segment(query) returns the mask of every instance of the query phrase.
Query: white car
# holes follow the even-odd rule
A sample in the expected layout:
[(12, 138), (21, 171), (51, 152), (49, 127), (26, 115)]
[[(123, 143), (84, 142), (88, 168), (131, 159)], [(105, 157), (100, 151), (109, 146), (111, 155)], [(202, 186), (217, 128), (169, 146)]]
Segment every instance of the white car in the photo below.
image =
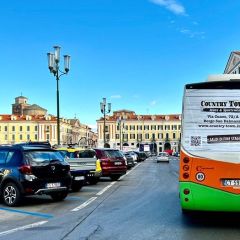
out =
[(169, 162), (169, 154), (165, 152), (160, 152), (158, 156), (157, 157), (157, 162)]
[(132, 151), (128, 151), (127, 153), (133, 158), (134, 162), (137, 162), (138, 158), (138, 155)]

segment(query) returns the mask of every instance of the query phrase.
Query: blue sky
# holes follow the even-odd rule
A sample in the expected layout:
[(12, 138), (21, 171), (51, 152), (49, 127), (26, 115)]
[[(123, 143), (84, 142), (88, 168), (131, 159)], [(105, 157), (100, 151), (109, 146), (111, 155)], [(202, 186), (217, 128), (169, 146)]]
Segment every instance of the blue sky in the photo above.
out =
[(240, 1), (236, 0), (227, 1), (209, 0), (72, 0), (65, 1), (59, 0), (24, 1), (12, 0), (1, 2), (0, 14), (1, 30), (0, 58), (1, 74), (0, 103), (0, 113), (11, 113), (11, 105), (16, 97), (22, 94), (28, 98), (31, 104), (37, 104), (47, 109), (49, 113), (56, 115), (56, 79), (48, 72), (46, 52), (52, 51), (54, 45), (61, 45), (61, 55), (67, 54), (71, 55), (71, 68), (69, 74), (60, 79), (60, 116), (68, 118), (78, 117), (81, 122), (94, 125), (101, 116), (99, 104), (104, 96), (112, 105), (113, 110), (125, 109), (134, 110), (138, 114), (159, 114), (180, 113), (183, 90), (184, 84), (204, 80), (210, 74), (223, 72), (231, 51), (240, 50), (240, 33), (238, 28)]

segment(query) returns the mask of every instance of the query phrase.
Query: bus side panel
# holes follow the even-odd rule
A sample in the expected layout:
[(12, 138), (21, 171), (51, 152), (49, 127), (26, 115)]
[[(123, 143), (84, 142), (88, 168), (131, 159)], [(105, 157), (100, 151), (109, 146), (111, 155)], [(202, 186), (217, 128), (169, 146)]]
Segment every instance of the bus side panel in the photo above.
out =
[[(198, 184), (189, 182), (181, 182), (179, 183), (180, 193), (180, 200), (182, 209), (189, 210), (215, 211), (230, 211), (235, 212), (240, 211), (240, 195), (238, 195), (226, 192)], [(190, 193), (186, 195), (185, 193), (184, 195), (184, 189), (189, 189)]]

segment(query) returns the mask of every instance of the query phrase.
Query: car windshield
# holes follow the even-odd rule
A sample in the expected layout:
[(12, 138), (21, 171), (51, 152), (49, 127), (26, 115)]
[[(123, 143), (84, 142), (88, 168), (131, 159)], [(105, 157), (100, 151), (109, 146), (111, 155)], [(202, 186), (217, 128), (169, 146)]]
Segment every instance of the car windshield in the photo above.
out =
[(136, 153), (132, 152), (126, 152), (131, 155), (136, 155)]
[(167, 157), (169, 155), (166, 153), (159, 153), (159, 156), (162, 157)]
[(48, 165), (50, 162), (57, 161), (63, 162), (64, 160), (64, 158), (59, 152), (55, 151), (28, 151), (24, 152), (24, 159), (30, 164), (34, 166), (35, 165)]
[(96, 155), (95, 151), (87, 150), (85, 151), (78, 151), (70, 152), (66, 152), (66, 155), (64, 155), (70, 158), (95, 158), (96, 156)]
[(67, 157), (68, 153), (66, 150), (58, 150), (59, 152), (64, 158)]
[(96, 155), (95, 151), (80, 151), (78, 154), (80, 155), (77, 157), (82, 158), (92, 158), (96, 157)]
[(116, 158), (123, 157), (123, 156), (120, 151), (114, 150), (107, 150), (106, 152), (105, 150), (105, 155), (108, 157), (112, 158)]

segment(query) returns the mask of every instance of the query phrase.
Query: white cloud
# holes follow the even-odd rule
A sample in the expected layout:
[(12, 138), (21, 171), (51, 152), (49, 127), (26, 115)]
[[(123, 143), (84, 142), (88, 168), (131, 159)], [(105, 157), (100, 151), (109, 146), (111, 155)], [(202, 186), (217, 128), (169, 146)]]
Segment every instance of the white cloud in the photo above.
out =
[(186, 12), (184, 6), (176, 1), (177, 0), (150, 0), (151, 2), (164, 7), (170, 11), (177, 15), (186, 15)]
[(191, 38), (199, 37), (200, 38), (204, 39), (205, 37), (205, 32), (201, 31), (193, 31), (189, 29), (180, 29), (180, 31), (179, 29), (180, 33), (184, 34), (190, 37)]
[(151, 106), (155, 106), (157, 103), (157, 101), (155, 100), (151, 101), (150, 104)]
[(113, 95), (109, 98), (114, 99), (119, 99), (123, 97), (120, 95)]

